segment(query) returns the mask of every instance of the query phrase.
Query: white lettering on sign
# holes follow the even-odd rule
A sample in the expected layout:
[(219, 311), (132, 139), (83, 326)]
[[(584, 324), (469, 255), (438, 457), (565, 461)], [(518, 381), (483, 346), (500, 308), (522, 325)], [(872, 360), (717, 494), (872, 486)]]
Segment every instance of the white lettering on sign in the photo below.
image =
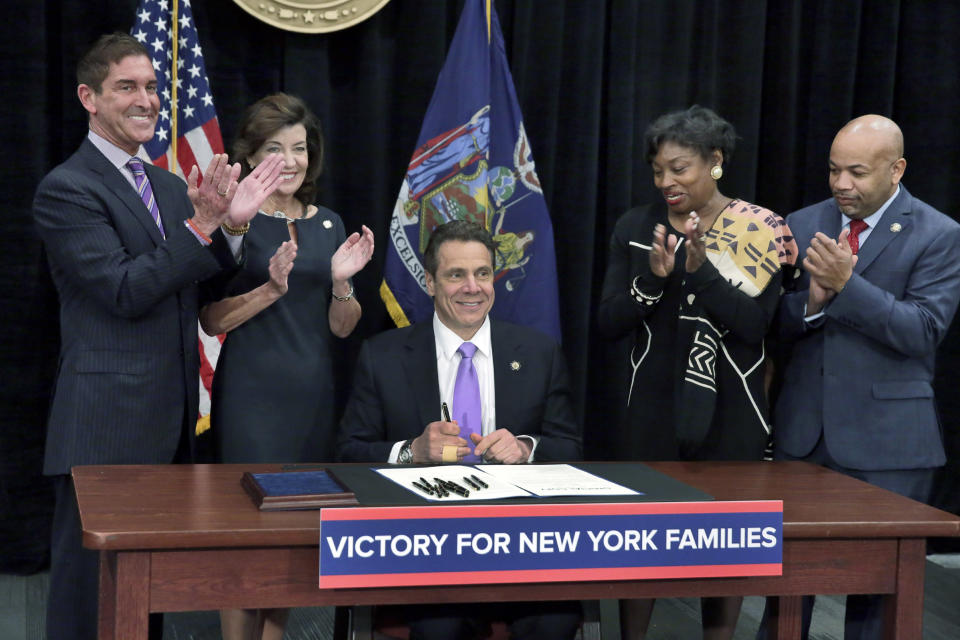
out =
[(658, 531), (657, 529), (645, 529), (641, 530), (629, 529), (624, 531), (608, 530), (586, 531), (592, 543), (594, 552), (598, 552), (602, 544), (605, 551), (636, 551), (659, 550), (654, 539)]
[(519, 552), (524, 553), (528, 552), (533, 553), (574, 552), (577, 548), (581, 531), (533, 531), (533, 532), (520, 532)]
[(503, 532), (497, 532), (492, 535), (482, 532), (480, 533), (461, 533), (457, 534), (457, 555), (462, 555), (465, 549), (471, 550), (474, 554), (483, 555), (490, 553), (491, 551), (495, 554), (509, 554), (510, 534)]
[(350, 558), (357, 557), (366, 558), (377, 554), (382, 557), (386, 556), (388, 548), (392, 556), (403, 557), (409, 555), (420, 556), (441, 555), (443, 547), (448, 537), (448, 533), (438, 536), (434, 534), (416, 534), (412, 536), (401, 534), (400, 535), (352, 536), (344, 536), (335, 540), (331, 537), (326, 538), (327, 545), (332, 556), (338, 559), (343, 557)]

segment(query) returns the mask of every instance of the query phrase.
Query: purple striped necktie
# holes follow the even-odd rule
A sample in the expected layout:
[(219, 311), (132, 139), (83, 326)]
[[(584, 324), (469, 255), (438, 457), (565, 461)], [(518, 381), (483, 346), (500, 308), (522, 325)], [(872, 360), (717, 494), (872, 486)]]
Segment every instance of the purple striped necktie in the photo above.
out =
[(165, 238), (165, 233), (158, 209), (149, 180), (145, 172), (144, 164), (141, 159), (137, 157), (132, 157), (127, 164), (133, 174), (137, 190), (142, 200), (151, 214), (162, 236)]
[[(470, 342), (465, 342), (457, 349), (462, 356), (459, 364), (455, 381), (453, 403), (453, 419), (457, 421), (460, 428), (460, 436), (466, 440), (469, 447), (473, 450), (474, 444), (470, 437), (471, 432), (482, 436), (482, 409), (478, 377), (472, 359), (478, 347)], [(482, 461), (472, 453), (462, 459), (462, 462), (478, 462)]]

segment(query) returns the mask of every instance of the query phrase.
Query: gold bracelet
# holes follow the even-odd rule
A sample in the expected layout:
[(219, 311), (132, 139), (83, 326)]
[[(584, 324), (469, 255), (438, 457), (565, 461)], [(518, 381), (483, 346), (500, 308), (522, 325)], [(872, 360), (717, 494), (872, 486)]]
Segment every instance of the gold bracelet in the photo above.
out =
[(340, 302), (348, 302), (354, 295), (354, 289), (351, 283), (350, 289), (346, 296), (338, 296), (335, 292), (331, 290), (333, 298)]
[(225, 222), (221, 224), (221, 226), (224, 232), (232, 236), (241, 236), (245, 234), (249, 231), (250, 227), (250, 223), (249, 221), (243, 225), (238, 227), (234, 227)]

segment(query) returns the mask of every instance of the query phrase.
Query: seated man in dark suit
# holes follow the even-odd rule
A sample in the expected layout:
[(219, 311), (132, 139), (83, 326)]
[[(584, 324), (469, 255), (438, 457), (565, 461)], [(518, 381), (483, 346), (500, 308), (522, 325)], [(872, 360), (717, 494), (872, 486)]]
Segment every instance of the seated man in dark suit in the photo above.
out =
[[(341, 424), (338, 449), (341, 460), (398, 463), (478, 462), (517, 464), (535, 461), (567, 461), (581, 458), (581, 433), (573, 415), (564, 359), (555, 341), (532, 329), (490, 319), (488, 315), (494, 301), (494, 242), (487, 231), (475, 223), (454, 221), (436, 228), (423, 255), (428, 293), (434, 298), (435, 312), (433, 321), (386, 332), (367, 341), (362, 347), (351, 397)], [(579, 602), (566, 603), (519, 603), (515, 606), (445, 605), (407, 608), (406, 615), (413, 638), (451, 639), (469, 636), (477, 618), (509, 618), (513, 638), (569, 638), (574, 636), (580, 617)], [(453, 407), (452, 419), (444, 419), (441, 404)]]

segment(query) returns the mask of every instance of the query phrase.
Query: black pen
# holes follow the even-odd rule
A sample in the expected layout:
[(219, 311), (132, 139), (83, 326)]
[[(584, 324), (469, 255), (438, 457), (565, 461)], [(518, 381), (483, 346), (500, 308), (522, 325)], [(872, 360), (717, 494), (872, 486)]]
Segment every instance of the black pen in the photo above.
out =
[(468, 477), (464, 475), (463, 479), (471, 488), (475, 490), (479, 490), (481, 487), (475, 482)]
[(433, 489), (427, 486), (422, 485), (416, 481), (412, 481), (412, 485), (421, 491), (430, 495), (435, 495)]
[(438, 483), (441, 483), (444, 489), (457, 494), (464, 498), (469, 497), (469, 491), (453, 482), (437, 478)]
[(419, 479), (421, 484), (431, 489), (434, 489), (433, 485), (421, 476)]
[[(443, 491), (449, 495), (449, 493), (457, 493), (463, 495), (465, 491), (462, 487), (459, 487), (439, 478), (435, 478), (436, 483), (441, 487)], [(470, 492), (466, 492), (468, 496)]]
[(439, 497), (446, 497), (449, 493), (446, 488), (442, 481), (437, 478), (435, 478), (436, 483), (435, 487), (438, 492)]
[(471, 474), (471, 478), (483, 488), (488, 488), (489, 485), (475, 475)]
[(464, 487), (453, 481), (445, 480), (447, 487), (450, 488), (461, 491), (466, 491), (469, 495), (469, 491)]
[(447, 422), (450, 422), (451, 420), (448, 406), (446, 402), (442, 402), (441, 406), (443, 419)]

